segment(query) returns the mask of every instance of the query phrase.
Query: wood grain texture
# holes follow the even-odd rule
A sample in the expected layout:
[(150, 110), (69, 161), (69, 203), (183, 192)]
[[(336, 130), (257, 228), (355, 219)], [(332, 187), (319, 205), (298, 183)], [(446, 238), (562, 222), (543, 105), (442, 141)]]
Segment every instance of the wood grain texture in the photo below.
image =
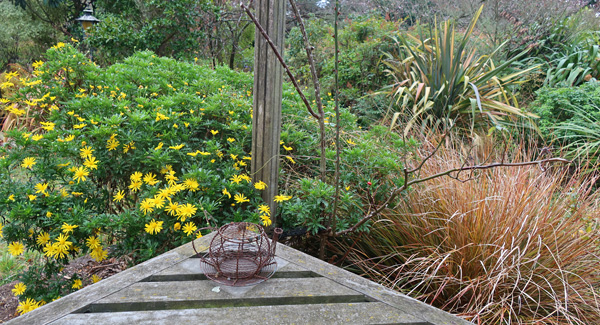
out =
[[(273, 199), (277, 192), (279, 169), (280, 140), (283, 69), (263, 36), (257, 30), (255, 36), (254, 92), (253, 113), (252, 150), (251, 170), (253, 182), (264, 181), (268, 187), (262, 191), (262, 197), (269, 205), (271, 209), (271, 218), (275, 225), (276, 207)], [(277, 0), (256, 0), (255, 4), (256, 14), (258, 20), (280, 52), (283, 55), (285, 19), (285, 1)]]
[(111, 313), (71, 314), (53, 323), (53, 325), (64, 324), (64, 325), (115, 324), (163, 324), (167, 325), (180, 324), (329, 324), (357, 324), (361, 323), (378, 324), (399, 324), (426, 325), (430, 324), (419, 319), (408, 315), (383, 303), (359, 303), (296, 305), (214, 308), (127, 312)]

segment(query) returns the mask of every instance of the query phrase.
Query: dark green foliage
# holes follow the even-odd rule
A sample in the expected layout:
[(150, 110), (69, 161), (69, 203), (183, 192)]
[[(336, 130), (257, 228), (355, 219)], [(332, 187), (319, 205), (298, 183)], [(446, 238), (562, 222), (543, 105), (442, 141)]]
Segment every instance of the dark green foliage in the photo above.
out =
[[(339, 33), (339, 45), (340, 49), (339, 58), (339, 80), (341, 105), (346, 106), (354, 106), (361, 97), (379, 89), (390, 81), (390, 77), (384, 73), (384, 67), (380, 62), (383, 51), (392, 51), (393, 43), (390, 37), (398, 32), (399, 23), (365, 15), (348, 19)], [(333, 41), (333, 27), (329, 22), (316, 18), (305, 21), (308, 36), (311, 43), (315, 48), (314, 54), (318, 72), (321, 79), (321, 86), (324, 93), (333, 93), (334, 82)], [(292, 28), (286, 40), (287, 47), (286, 54), (286, 59), (301, 83), (305, 84), (311, 84), (311, 76), (308, 68), (306, 54), (302, 38), (298, 28)]]
[(589, 82), (577, 87), (549, 88), (542, 88), (537, 92), (538, 98), (531, 106), (533, 108), (533, 112), (539, 116), (538, 125), (544, 140), (549, 141), (562, 136), (573, 135), (573, 132), (566, 130), (560, 130), (556, 128), (557, 124), (566, 122), (577, 124), (583, 121), (580, 115), (574, 113), (578, 109), (590, 114), (598, 116), (600, 112), (597, 107), (600, 107), (600, 83), (596, 82)]
[(571, 86), (577, 86), (590, 79), (600, 77), (600, 47), (597, 45), (591, 45), (587, 48), (581, 48), (577, 47), (567, 48), (563, 51), (552, 54), (552, 61), (547, 64), (550, 66), (546, 73), (545, 85), (552, 87)]
[(139, 50), (150, 50), (161, 56), (165, 55), (180, 58), (184, 57), (188, 58), (196, 56), (194, 52), (198, 50), (198, 42), (206, 36), (199, 24), (204, 12), (217, 9), (208, 1), (185, 0), (181, 1), (168, 1), (152, 0), (140, 2), (125, 1), (101, 2), (105, 7), (98, 11), (97, 15), (102, 21), (92, 29), (88, 38), (88, 43), (98, 51), (97, 57), (108, 64), (124, 58)]
[(535, 55), (546, 65), (546, 75), (545, 86), (556, 87), (577, 86), (593, 78), (599, 79), (600, 75), (600, 49), (598, 42), (600, 36), (585, 18), (590, 13), (586, 10), (565, 19), (555, 26), (551, 35), (546, 38), (542, 50)]
[[(4, 239), (12, 245), (20, 244), (45, 256), (47, 262), (37, 274), (43, 274), (44, 281), (32, 282), (32, 272), (22, 276), (28, 287), (26, 297), (47, 301), (73, 290), (71, 284), (55, 278), (56, 269), (81, 253), (89, 253), (97, 260), (106, 259), (104, 247), (112, 246), (111, 253), (131, 255), (137, 261), (145, 260), (192, 239), (185, 227), (217, 226), (234, 221), (266, 222), (258, 186), (250, 182), (251, 100), (252, 75), (219, 67), (215, 69), (157, 56), (150, 51), (139, 52), (119, 63), (105, 68), (95, 65), (71, 45), (60, 43), (47, 51), (47, 61), (37, 65), (33, 78), (25, 82), (10, 100), (2, 102), (3, 108), (16, 117), (15, 128), (6, 133), (12, 146), (2, 147), (0, 165), (0, 208)], [(301, 225), (315, 232), (322, 228), (322, 219), (332, 212), (331, 201), (334, 188), (332, 179), (318, 180), (317, 160), (319, 149), (318, 124), (301, 105), (299, 97), (286, 85), (283, 92), (282, 159), (280, 219), (285, 227)], [(341, 108), (342, 152), (342, 182), (336, 230), (344, 230), (356, 223), (364, 214), (362, 205), (371, 200), (371, 185), (376, 200), (403, 181), (401, 157), (416, 144), (405, 142), (385, 127), (374, 127), (366, 133), (356, 126), (356, 116)], [(328, 169), (332, 171), (334, 153), (333, 102), (330, 96), (326, 101), (325, 114)], [(184, 218), (184, 205), (192, 205), (195, 211)], [(135, 173), (144, 179), (135, 185)], [(60, 244), (61, 237), (73, 244)], [(96, 237), (100, 246), (89, 244)], [(158, 221), (162, 229), (152, 231)]]
[[(191, 233), (181, 232), (191, 222), (199, 228), (208, 225), (216, 226), (233, 221), (260, 221), (256, 207), (262, 203), (258, 191), (247, 180), (231, 181), (235, 175), (249, 174), (251, 115), (251, 75), (234, 72), (226, 68), (212, 69), (157, 56), (150, 52), (139, 52), (120, 63), (106, 68), (97, 67), (72, 46), (60, 44), (47, 51), (47, 60), (34, 71), (35, 77), (18, 91), (2, 108), (27, 108), (33, 126), (22, 122), (6, 134), (13, 145), (3, 147), (0, 163), (0, 207), (4, 238), (9, 244), (18, 242), (47, 256), (43, 270), (32, 269), (22, 279), (28, 286), (27, 297), (47, 301), (72, 291), (71, 285), (54, 278), (57, 269), (81, 253), (91, 253), (95, 259), (102, 260), (103, 247), (113, 246), (112, 253), (132, 255), (139, 262), (192, 239)], [(179, 209), (186, 204), (194, 205), (196, 211), (185, 217), (162, 210), (172, 202)], [(143, 209), (144, 202), (156, 202), (157, 194), (170, 187), (170, 196), (163, 198), (162, 208)], [(57, 255), (51, 252), (61, 236), (66, 236), (70, 244), (62, 245), (63, 254)], [(155, 233), (148, 232), (148, 226), (155, 220), (162, 222), (162, 230)], [(94, 248), (89, 243), (90, 237), (96, 237), (102, 246), (94, 255)], [(135, 188), (132, 175), (138, 172), (146, 178)], [(91, 155), (97, 163), (92, 167), (88, 161), (91, 157), (82, 153), (85, 148), (92, 150)], [(36, 163), (24, 169), (22, 161), (34, 158)], [(85, 178), (77, 178), (77, 170), (86, 170)], [(70, 231), (65, 231), (65, 224), (78, 226)], [(235, 200), (234, 195), (244, 195), (244, 201)], [(147, 180), (148, 175), (154, 175), (156, 183)], [(113, 140), (117, 142), (114, 148), (108, 148)], [(35, 273), (39, 281), (31, 281)]]
[(570, 159), (576, 159), (582, 163), (593, 163), (597, 162), (600, 145), (600, 81), (590, 81), (578, 87), (544, 88), (538, 91), (538, 99), (531, 105), (540, 116), (539, 125), (543, 141), (554, 142), (554, 146), (561, 149), (566, 157)]

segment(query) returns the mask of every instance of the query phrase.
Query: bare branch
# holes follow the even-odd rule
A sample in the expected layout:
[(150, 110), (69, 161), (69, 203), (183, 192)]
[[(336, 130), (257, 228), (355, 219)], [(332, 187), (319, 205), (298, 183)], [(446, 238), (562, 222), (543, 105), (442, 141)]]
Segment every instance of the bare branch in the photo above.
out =
[(265, 39), (273, 51), (275, 55), (286, 72), (293, 84), (309, 112), (315, 119), (319, 120), (321, 118), (313, 110), (308, 101), (286, 63), (284, 61), (280, 53), (277, 48), (268, 35), (264, 29), (256, 19), (247, 6), (246, 7), (242, 2), (241, 7), (247, 14), (251, 19), (261, 34)]
[(323, 117), (324, 115), (323, 107), (320, 94), (320, 83), (317, 74), (314, 58), (312, 52), (313, 48), (310, 44), (301, 15), (294, 0), (289, 0), (293, 10), (298, 22), (299, 28), (303, 37), (306, 52), (315, 90), (315, 98), (318, 110), (320, 116)]
[[(444, 141), (454, 126), (454, 125), (447, 130), (439, 141), (437, 145), (431, 153), (422, 160), (416, 168), (409, 170), (408, 169), (408, 173), (413, 173), (420, 170), (427, 161), (434, 156), (436, 152), (440, 149)], [(407, 172), (405, 167), (405, 169), (405, 176)]]
[[(456, 168), (447, 170), (443, 172), (426, 177), (417, 179), (407, 182), (403, 185), (392, 190), (389, 197), (383, 203), (366, 215), (364, 217), (351, 227), (342, 231), (337, 232), (332, 236), (341, 236), (352, 232), (377, 215), (387, 207), (391, 201), (395, 199), (399, 193), (406, 190), (412, 185), (424, 182), (444, 176), (449, 176), (453, 173), (469, 170), (482, 170), (500, 167), (516, 167), (534, 165), (540, 165), (540, 166), (555, 162), (570, 164), (572, 161), (562, 158), (550, 158), (546, 159), (519, 163), (507, 163), (501, 162), (484, 165), (479, 165)], [(406, 170), (404, 170), (405, 180), (406, 180), (409, 174)]]
[[(468, 153), (467, 151), (467, 156), (461, 166), (461, 170), (457, 172), (455, 176), (449, 175), (448, 174), (449, 177), (461, 182), (465, 182), (469, 180), (473, 179), (473, 175), (474, 171), (472, 169), (469, 175), (465, 180), (461, 180), (460, 177), (460, 173), (464, 167), (468, 165), (469, 160), (475, 161), (475, 159), (473, 156), (473, 151), (476, 146), (475, 145), (470, 147)], [(491, 156), (491, 152), (490, 155), (487, 156), (483, 162), (485, 164)]]
[(339, 104), (339, 39), (338, 30), (339, 28), (338, 23), (340, 10), (339, 5), (339, 0), (336, 0), (334, 10), (335, 10), (334, 17), (334, 65), (335, 69), (334, 78), (334, 87), (336, 123), (335, 143), (336, 147), (336, 152), (335, 171), (334, 178), (335, 192), (332, 215), (331, 213), (329, 223), (334, 231), (337, 229), (337, 217), (340, 189), (340, 169), (341, 159), (340, 132), (341, 126)]
[[(303, 39), (314, 86), (315, 99), (317, 106), (319, 116), (318, 120), (320, 136), (320, 156), (321, 156), (319, 169), (320, 173), (320, 178), (324, 183), (326, 180), (326, 158), (325, 160), (326, 150), (325, 128), (324, 119), (324, 111), (321, 99), (320, 89), (320, 85), (312, 52), (313, 48), (310, 44), (301, 15), (294, 0), (289, 0), (300, 29)], [(327, 235), (321, 237), (319, 253), (319, 258), (323, 259), (326, 245), (326, 237), (331, 233), (327, 232)], [(335, 218), (333, 213), (326, 219), (325, 224), (326, 229), (331, 229), (332, 219)], [(336, 125), (337, 129), (339, 129), (339, 125)], [(324, 208), (322, 213), (324, 214)]]

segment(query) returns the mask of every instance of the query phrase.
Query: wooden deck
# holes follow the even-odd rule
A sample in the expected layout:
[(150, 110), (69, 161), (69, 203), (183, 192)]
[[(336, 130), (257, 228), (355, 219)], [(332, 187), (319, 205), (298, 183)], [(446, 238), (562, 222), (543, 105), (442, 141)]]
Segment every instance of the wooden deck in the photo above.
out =
[[(283, 245), (277, 245), (277, 271), (270, 280), (251, 287), (227, 287), (208, 280), (200, 271), (200, 262), (189, 243), (39, 308), (12, 320), (8, 324), (267, 324), (412, 324), (416, 325), (437, 324), (470, 324), (464, 320), (408, 297), (387, 289), (382, 286)], [(206, 248), (210, 235), (197, 240), (195, 245)]]

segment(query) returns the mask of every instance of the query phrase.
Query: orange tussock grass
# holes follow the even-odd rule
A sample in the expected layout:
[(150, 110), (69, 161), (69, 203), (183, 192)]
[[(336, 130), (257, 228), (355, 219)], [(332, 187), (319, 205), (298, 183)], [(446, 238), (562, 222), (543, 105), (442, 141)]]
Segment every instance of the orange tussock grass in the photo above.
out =
[[(600, 305), (596, 291), (600, 280), (598, 269), (600, 240), (595, 225), (600, 213), (597, 193), (593, 191), (593, 180), (586, 179), (563, 168), (543, 171), (537, 166), (522, 167), (502, 167), (480, 173), (477, 178), (466, 182), (460, 182), (447, 177), (438, 178), (412, 188), (395, 208), (389, 209), (375, 221), (371, 233), (359, 237), (348, 256), (351, 262), (369, 277), (399, 291), (480, 324), (600, 324)], [(457, 152), (450, 149), (445, 149), (425, 165), (422, 176), (431, 175), (461, 165)]]

